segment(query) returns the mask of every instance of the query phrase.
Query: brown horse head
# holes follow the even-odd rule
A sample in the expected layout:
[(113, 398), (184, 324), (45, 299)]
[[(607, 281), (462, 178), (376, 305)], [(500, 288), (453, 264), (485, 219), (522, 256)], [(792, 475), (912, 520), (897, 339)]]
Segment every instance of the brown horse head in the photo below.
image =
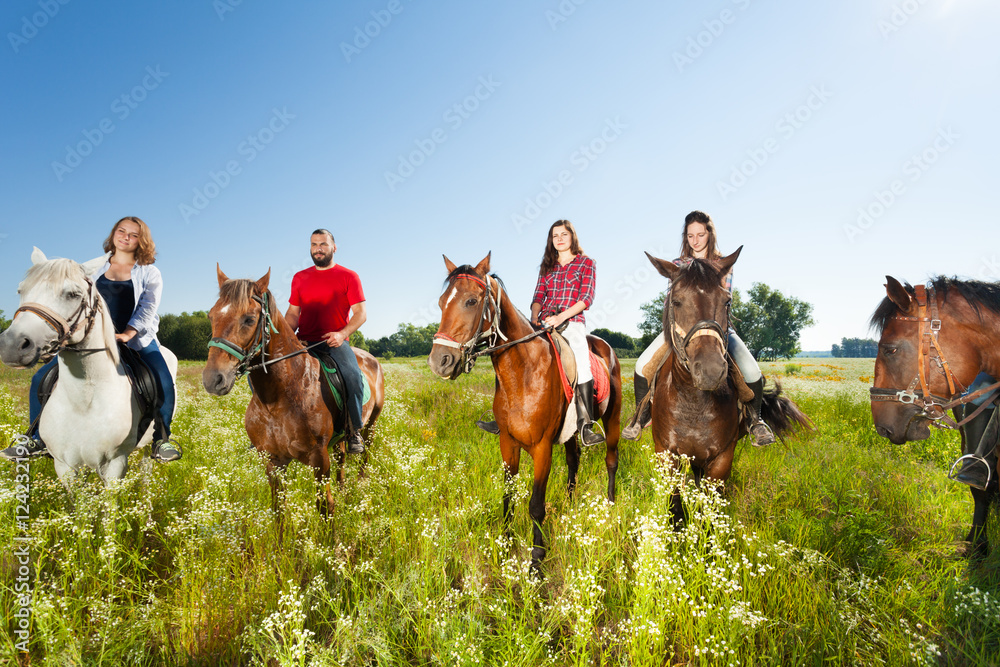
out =
[(261, 341), (257, 340), (261, 331), (268, 325), (262, 321), (264, 299), (273, 305), (273, 300), (268, 290), (270, 270), (256, 282), (246, 279), (230, 280), (217, 265), (217, 272), (220, 289), (220, 297), (208, 314), (212, 327), (212, 336), (206, 366), (203, 372), (203, 384), (207, 392), (217, 395), (227, 395), (239, 378), (241, 366), (258, 353), (255, 348)]
[(429, 358), (429, 364), (435, 374), (443, 378), (454, 379), (463, 372), (467, 354), (471, 352), (479, 335), (489, 330), (496, 315), (488, 306), (493, 296), (487, 284), (491, 252), (474, 267), (470, 265), (457, 266), (444, 255), (444, 260), (448, 273), (445, 289), (439, 300), (442, 317)]
[(672, 282), (664, 310), (664, 332), (671, 337), (675, 356), (690, 373), (695, 387), (704, 391), (715, 391), (725, 384), (728, 372), (726, 345), (729, 320), (730, 294), (723, 286), (723, 279), (739, 257), (742, 247), (715, 263), (696, 259), (686, 267), (680, 267), (671, 262), (656, 258), (646, 253), (654, 267)]
[[(872, 407), (873, 420), (878, 433), (895, 444), (928, 438), (930, 422), (944, 412), (930, 404), (947, 400), (970, 384), (982, 367), (981, 338), (975, 329), (985, 327), (975, 300), (974, 288), (984, 283), (965, 282), (939, 277), (932, 281), (933, 289), (927, 288), (926, 307), (920, 307), (914, 287), (902, 284), (891, 276), (886, 276), (886, 296), (871, 317), (871, 326), (881, 333), (875, 365)], [(932, 307), (937, 309), (936, 322), (932, 323)], [(938, 349), (932, 342), (935, 328)], [(964, 298), (948, 300), (953, 293)], [(924, 390), (925, 382), (930, 396)]]

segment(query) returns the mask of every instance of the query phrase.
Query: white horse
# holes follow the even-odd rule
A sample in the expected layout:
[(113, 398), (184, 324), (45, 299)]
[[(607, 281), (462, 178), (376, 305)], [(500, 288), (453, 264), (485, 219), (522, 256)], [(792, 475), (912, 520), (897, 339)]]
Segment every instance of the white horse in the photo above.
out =
[[(105, 255), (81, 264), (68, 259), (49, 259), (36, 247), (31, 255), (32, 265), (18, 289), (21, 304), (10, 327), (0, 335), (0, 360), (9, 367), (22, 368), (33, 366), (40, 358), (58, 352), (58, 381), (40, 417), (39, 434), (53, 458), (57, 475), (66, 484), (66, 475), (86, 466), (96, 471), (104, 483), (125, 477), (129, 453), (152, 440), (152, 423), (141, 436), (137, 433), (141, 414), (119, 356), (108, 308), (89, 276), (104, 264)], [(176, 378), (177, 360), (171, 351), (160, 347), (172, 377)]]

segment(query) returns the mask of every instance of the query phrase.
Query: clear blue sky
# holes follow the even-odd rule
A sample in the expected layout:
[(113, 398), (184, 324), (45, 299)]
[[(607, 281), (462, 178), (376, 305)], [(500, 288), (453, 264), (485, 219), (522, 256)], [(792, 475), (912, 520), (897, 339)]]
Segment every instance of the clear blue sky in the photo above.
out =
[(165, 283), (161, 313), (209, 309), (217, 297), (216, 262), (232, 277), (258, 277), (271, 267), (273, 289), (284, 307), (292, 273), (309, 265), (308, 236), (313, 227), (330, 227), (338, 241), (337, 261), (360, 273), (368, 302), (367, 337), (390, 334), (400, 322), (436, 322), (444, 253), (457, 263), (475, 263), (492, 250), (493, 264), (522, 310), (527, 310), (549, 223), (563, 217), (573, 221), (598, 268), (598, 293), (588, 324), (636, 333), (640, 305), (665, 287), (642, 253), (676, 257), (684, 214), (698, 208), (714, 216), (725, 253), (745, 245), (735, 269), (735, 288), (746, 290), (756, 280), (814, 304), (817, 324), (802, 333), (803, 349), (827, 349), (842, 337), (867, 336), (867, 318), (883, 294), (884, 274), (917, 283), (939, 273), (1000, 280), (1000, 232), (993, 178), (997, 172), (1000, 44), (996, 37), (1000, 6), (988, 0), (787, 2), (732, 0), (692, 3), (582, 1), (465, 3), (410, 0), (272, 3), (226, 0), (180, 3), (17, 1), (0, 7), (0, 70), (6, 94), (0, 98), (0, 307), (9, 315), (17, 308), (16, 288), (35, 244), (51, 256), (90, 259), (118, 217), (137, 214), (152, 226)]

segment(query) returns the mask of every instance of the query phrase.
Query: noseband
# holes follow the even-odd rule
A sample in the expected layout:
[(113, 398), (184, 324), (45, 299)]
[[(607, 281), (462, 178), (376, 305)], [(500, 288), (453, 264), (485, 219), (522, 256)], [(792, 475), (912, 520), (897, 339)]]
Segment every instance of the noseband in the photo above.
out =
[[(238, 380), (257, 368), (263, 368), (266, 372), (268, 364), (278, 360), (267, 361), (266, 356), (272, 332), (277, 334), (278, 330), (272, 321), (269, 304), (269, 293), (265, 292), (262, 296), (255, 295), (250, 298), (261, 305), (261, 310), (254, 336), (248, 348), (244, 348), (222, 337), (213, 337), (208, 344), (209, 349), (216, 347), (236, 358), (239, 362), (236, 371)], [(259, 355), (262, 363), (253, 366), (249, 363)]]
[[(676, 323), (674, 312), (673, 302), (668, 293), (667, 300), (667, 327), (670, 333), (672, 348), (685, 369), (690, 370), (689, 363), (689, 357), (686, 350), (691, 341), (698, 337), (707, 336), (717, 339), (722, 347), (723, 358), (727, 355), (728, 347), (728, 327), (724, 328), (717, 320), (700, 320), (696, 324), (686, 331)], [(729, 311), (727, 306), (727, 321)]]
[[(963, 425), (976, 416), (992, 402), (986, 402), (973, 413), (958, 423), (947, 416), (947, 410), (969, 402), (1000, 387), (999, 382), (956, 400), (948, 399), (966, 388), (953, 374), (938, 339), (942, 324), (939, 314), (935, 290), (932, 284), (914, 286), (914, 295), (918, 308), (917, 316), (895, 316), (890, 319), (918, 323), (918, 372), (907, 388), (902, 390), (870, 387), (870, 402), (895, 402), (905, 405), (914, 405), (920, 410), (913, 415), (907, 425), (907, 430), (914, 419), (926, 419), (936, 427), (955, 429)], [(932, 362), (948, 382), (949, 398), (937, 396), (930, 391), (929, 378), (932, 372)]]
[[(461, 354), (460, 363), (464, 373), (470, 373), (478, 357), (493, 351), (498, 339), (509, 340), (500, 330), (500, 307), (503, 291), (503, 284), (496, 275), (486, 276), (484, 280), (470, 274), (460, 274), (453, 280), (467, 279), (481, 286), (484, 291), (481, 311), (475, 333), (466, 341), (461, 343), (450, 336), (439, 331), (433, 335), (434, 344), (457, 349)], [(497, 283), (497, 295), (495, 299), (489, 282), (492, 277)], [(487, 320), (491, 322), (484, 331), (484, 326)]]
[(15, 311), (12, 321), (22, 312), (32, 313), (44, 321), (56, 334), (56, 339), (44, 348), (39, 350), (39, 359), (46, 363), (61, 350), (72, 344), (68, 340), (75, 334), (86, 314), (86, 323), (84, 329), (84, 339), (91, 332), (98, 309), (94, 297), (94, 285), (88, 276), (83, 276), (88, 288), (87, 296), (81, 300), (79, 305), (72, 315), (66, 319), (49, 307), (37, 302), (30, 302), (22, 305)]

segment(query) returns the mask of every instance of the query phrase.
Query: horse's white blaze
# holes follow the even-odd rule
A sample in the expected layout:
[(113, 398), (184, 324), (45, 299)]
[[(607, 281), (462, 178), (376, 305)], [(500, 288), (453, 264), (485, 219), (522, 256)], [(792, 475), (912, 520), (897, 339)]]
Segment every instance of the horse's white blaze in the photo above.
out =
[(227, 304), (220, 309), (220, 314), (224, 315), (225, 314), (227, 313), (231, 305)]
[(445, 308), (447, 308), (456, 295), (457, 293), (457, 287), (453, 286), (452, 290), (445, 304)]

